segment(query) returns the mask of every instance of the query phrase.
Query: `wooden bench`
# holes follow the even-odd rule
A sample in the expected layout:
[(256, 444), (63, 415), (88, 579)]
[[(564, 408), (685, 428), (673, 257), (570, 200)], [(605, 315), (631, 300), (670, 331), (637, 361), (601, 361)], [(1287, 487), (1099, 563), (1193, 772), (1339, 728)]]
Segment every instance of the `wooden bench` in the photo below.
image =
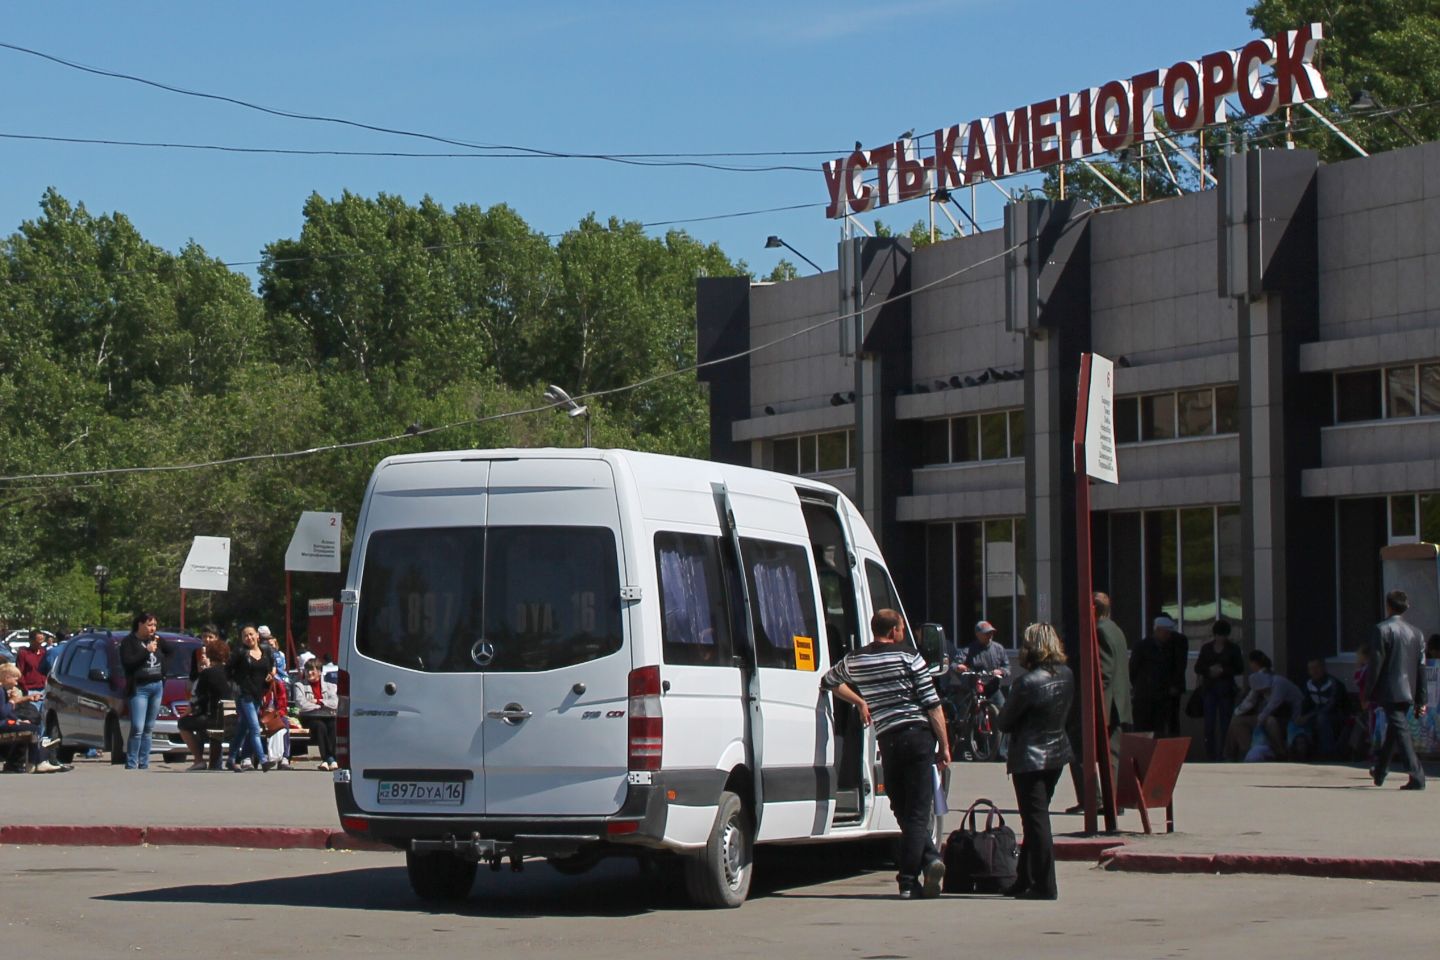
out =
[(1148, 809), (1164, 807), (1166, 811), (1166, 833), (1174, 833), (1174, 791), (1180, 770), (1189, 751), (1191, 738), (1185, 737), (1155, 739), (1149, 734), (1125, 733), (1121, 739), (1117, 805), (1124, 807), (1134, 807), (1138, 810), (1146, 835), (1153, 832)]
[(221, 726), (217, 728), (212, 726), (207, 728), (205, 741), (208, 745), (209, 755), (208, 767), (212, 770), (220, 770), (223, 765), (224, 742), (233, 736), (236, 726), (236, 705), (234, 700), (222, 700)]

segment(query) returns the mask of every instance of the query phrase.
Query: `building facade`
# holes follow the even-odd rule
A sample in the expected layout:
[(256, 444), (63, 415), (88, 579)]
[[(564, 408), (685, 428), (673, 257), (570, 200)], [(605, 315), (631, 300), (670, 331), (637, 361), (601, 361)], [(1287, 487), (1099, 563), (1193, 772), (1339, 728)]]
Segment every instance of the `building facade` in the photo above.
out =
[(711, 457), (823, 478), (855, 498), (887, 551), (911, 619), (938, 622), (963, 639), (979, 618), (994, 622), (1009, 646), (1031, 620), (1050, 620), (1074, 636), (1077, 610), (1072, 439), (1080, 354), (1090, 350), (1114, 360), (1119, 483), (1092, 485), (1094, 584), (1113, 595), (1116, 618), (1133, 642), (1163, 612), (1199, 645), (1218, 616), (1230, 621), (1244, 646), (1267, 650), (1293, 676), (1309, 657), (1347, 658), (1382, 612), (1381, 547), (1440, 535), (1440, 143), (1325, 166), (1305, 151), (1256, 151), (1225, 159), (1216, 189), (1115, 209), (1034, 200), (1011, 206), (1017, 232), (992, 230), (915, 249), (904, 239), (861, 239), (841, 246), (842, 271), (770, 285), (723, 277), (698, 281), (699, 360), (752, 353), (701, 371), (711, 393)]

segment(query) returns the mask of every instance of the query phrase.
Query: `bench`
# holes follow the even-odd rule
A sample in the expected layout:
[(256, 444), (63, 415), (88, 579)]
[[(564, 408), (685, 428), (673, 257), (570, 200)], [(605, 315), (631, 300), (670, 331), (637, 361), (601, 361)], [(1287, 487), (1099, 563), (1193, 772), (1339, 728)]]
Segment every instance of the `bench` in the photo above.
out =
[(1191, 738), (1185, 737), (1155, 739), (1149, 734), (1122, 734), (1118, 778), (1118, 806), (1138, 809), (1146, 835), (1153, 832), (1148, 809), (1164, 807), (1166, 811), (1166, 833), (1174, 833), (1174, 791), (1180, 770), (1189, 751)]

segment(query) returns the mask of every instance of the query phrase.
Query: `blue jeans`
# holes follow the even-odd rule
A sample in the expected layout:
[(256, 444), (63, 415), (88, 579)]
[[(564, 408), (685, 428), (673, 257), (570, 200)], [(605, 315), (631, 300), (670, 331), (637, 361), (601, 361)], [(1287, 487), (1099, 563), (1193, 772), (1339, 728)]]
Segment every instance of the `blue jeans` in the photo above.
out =
[(257, 704), (253, 699), (242, 696), (236, 699), (236, 716), (237, 722), (230, 749), (230, 764), (237, 763), (243, 751), (249, 754), (257, 766), (261, 764), (265, 757), (264, 749), (262, 744)]
[(1219, 690), (1205, 689), (1203, 694), (1204, 718), (1204, 736), (1207, 758), (1213, 762), (1222, 759), (1231, 718), (1235, 707), (1235, 697), (1233, 685)]
[(164, 684), (162, 680), (137, 685), (129, 700), (129, 713), (131, 726), (126, 749), (126, 769), (147, 769), (151, 750), (153, 729), (163, 700)]

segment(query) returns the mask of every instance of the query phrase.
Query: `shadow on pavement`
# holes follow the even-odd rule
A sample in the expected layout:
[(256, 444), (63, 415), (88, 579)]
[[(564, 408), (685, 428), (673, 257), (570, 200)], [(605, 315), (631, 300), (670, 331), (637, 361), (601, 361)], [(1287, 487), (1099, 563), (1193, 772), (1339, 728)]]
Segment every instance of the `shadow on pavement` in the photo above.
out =
[[(493, 872), (482, 865), (468, 899), (451, 904), (425, 904), (412, 893), (403, 866), (362, 868), (223, 884), (183, 884), (102, 896), (95, 899), (119, 903), (244, 905), (392, 911), (415, 914), (437, 914), (480, 917), (629, 917), (659, 910), (691, 910), (676, 864), (661, 869), (613, 859), (580, 877), (563, 876), (542, 862), (531, 862), (522, 873)], [(877, 844), (844, 844), (817, 848), (781, 848), (759, 852), (750, 898), (802, 896), (818, 899), (871, 899), (870, 894), (791, 893), (800, 889), (862, 875), (874, 869), (889, 871)]]

